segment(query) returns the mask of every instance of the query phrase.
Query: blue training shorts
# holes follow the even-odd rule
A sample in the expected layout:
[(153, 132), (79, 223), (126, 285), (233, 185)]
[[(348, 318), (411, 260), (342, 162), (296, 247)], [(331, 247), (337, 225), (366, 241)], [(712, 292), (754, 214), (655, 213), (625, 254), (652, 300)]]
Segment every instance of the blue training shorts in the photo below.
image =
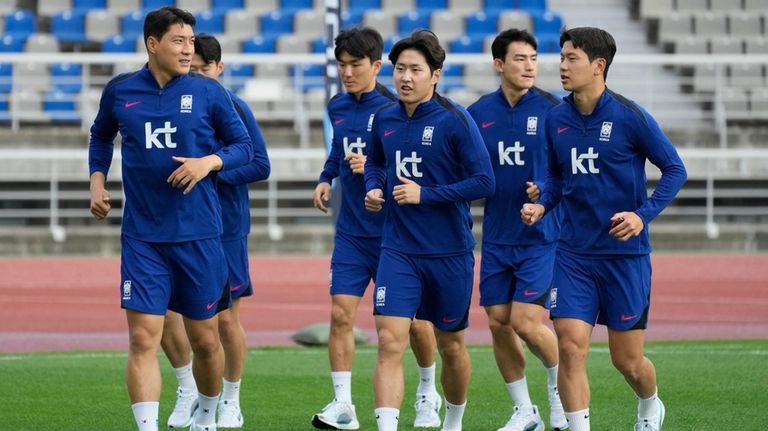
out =
[(247, 240), (247, 236), (241, 237), (243, 238), (227, 241), (222, 241), (222, 244), (228, 265), (230, 294), (233, 299), (253, 295), (253, 290), (251, 280), (249, 274), (249, 262)]
[(435, 327), (443, 331), (459, 331), (468, 327), (468, 317), (471, 298), (474, 272), (474, 257), (472, 252), (459, 255), (438, 257), (410, 256), (391, 249), (382, 249), (377, 275), (374, 296), (374, 314), (379, 315), (422, 319), (431, 321)]
[(614, 330), (646, 329), (650, 303), (651, 277), (650, 255), (604, 256), (580, 255), (558, 250), (556, 254), (554, 276), (554, 286), (551, 292), (551, 303), (550, 314), (552, 318), (573, 318), (582, 320), (592, 325), (596, 323), (604, 325)]
[(381, 237), (370, 238), (364, 237), (359, 237), (337, 232), (334, 239), (334, 249), (332, 254), (329, 278), (330, 282), (330, 295), (342, 294), (362, 297), (371, 280), (375, 279), (381, 248)]
[(491, 306), (515, 302), (537, 304), (548, 309), (549, 305), (550, 288), (552, 284), (555, 250), (555, 244), (533, 245), (503, 245), (487, 243), (483, 243), (482, 248), (480, 283), (480, 306)]
[(215, 238), (175, 243), (154, 243), (141, 241), (121, 235), (121, 307), (148, 314), (164, 315), (168, 309), (177, 312), (190, 319), (203, 320), (211, 318), (218, 312), (230, 307), (231, 300), (227, 283), (228, 275), (227, 265), (220, 238)]

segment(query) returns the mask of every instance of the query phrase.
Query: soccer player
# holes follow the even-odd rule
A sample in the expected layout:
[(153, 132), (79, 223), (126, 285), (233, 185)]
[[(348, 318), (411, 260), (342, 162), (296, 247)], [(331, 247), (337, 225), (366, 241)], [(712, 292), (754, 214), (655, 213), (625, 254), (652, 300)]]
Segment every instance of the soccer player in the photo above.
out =
[[(328, 105), (328, 113), (333, 123), (333, 138), (331, 150), (313, 195), (314, 206), (325, 213), (331, 196), (331, 181), (339, 176), (343, 190), (341, 208), (337, 222), (334, 249), (331, 261), (331, 276), (330, 291), (332, 300), (331, 323), (329, 342), (329, 356), (335, 399), (311, 419), (314, 426), (323, 429), (358, 429), (359, 425), (351, 396), (351, 371), (355, 350), (353, 327), (359, 303), (371, 279), (375, 279), (380, 252), (383, 215), (366, 211), (364, 206), (365, 188), (363, 173), (371, 135), (370, 123), (376, 111), (383, 106), (394, 103), (397, 97), (377, 81), (377, 75), (380, 70), (383, 42), (379, 32), (370, 28), (354, 28), (342, 32), (335, 38), (335, 56), (339, 65), (339, 75), (347, 91), (332, 98)], [(420, 380), (417, 392), (415, 427), (436, 427), (440, 425), (439, 412), (442, 400), (435, 388), (435, 357), (436, 343), (432, 326), (429, 322), (416, 320), (411, 328), (411, 344), (419, 366)]]
[[(558, 339), (560, 363), (558, 385), (571, 431), (590, 430), (589, 411), (590, 391), (586, 370), (586, 360), (593, 328), (596, 323), (607, 325), (611, 360), (639, 399), (635, 430), (662, 430), (665, 411), (658, 394), (654, 364), (644, 354), (644, 336), (649, 314), (651, 283), (650, 241), (647, 226), (673, 199), (686, 179), (686, 170), (674, 147), (650, 114), (638, 105), (606, 87), (607, 73), (617, 47), (612, 36), (602, 29), (583, 27), (566, 30), (560, 37), (561, 55), (560, 71), (563, 88), (571, 92), (560, 105), (550, 112), (546, 125), (546, 137), (550, 151), (549, 176), (538, 202), (522, 205), (521, 214), (527, 225), (537, 222), (559, 202), (563, 221), (557, 247), (550, 312)], [(661, 170), (661, 177), (652, 195), (647, 197), (645, 167), (647, 159)]]
[(537, 43), (533, 35), (524, 30), (510, 29), (502, 32), (494, 39), (491, 48), (495, 68), (500, 75), (500, 89), (482, 97), (468, 108), (480, 130), (491, 158), (496, 182), (495, 193), (485, 200), (480, 285), (480, 304), (485, 307), (492, 336), (496, 362), (514, 404), (514, 413), (501, 431), (544, 430), (538, 407), (531, 402), (525, 375), (525, 356), (520, 340), (521, 338), (547, 369), (550, 424), (553, 429), (567, 429), (567, 423), (557, 391), (557, 342), (554, 333), (541, 322), (548, 304), (559, 225), (556, 217), (548, 217), (534, 227), (527, 226), (517, 217), (522, 204), (529, 202), (527, 193), (537, 179), (544, 182), (547, 163), (546, 143), (544, 139), (544, 120), (549, 110), (561, 102), (556, 97), (534, 86), (537, 73)]
[(195, 356), (193, 371), (199, 392), (198, 408), (191, 426), (192, 431), (216, 430), (215, 413), (221, 386), (224, 358), (219, 337), (217, 313), (231, 306), (227, 266), (221, 241), (221, 212), (212, 171), (231, 170), (252, 160), (251, 140), (225, 89), (214, 80), (189, 74), (194, 48), (194, 16), (175, 7), (165, 7), (147, 13), (144, 24), (144, 38), (149, 61), (142, 69), (113, 78), (103, 90), (98, 114), (91, 128), (89, 154), (91, 213), (100, 220), (110, 212), (109, 195), (105, 188), (105, 181), (112, 159), (113, 141), (118, 131), (121, 135), (122, 173), (125, 196), (121, 240), (121, 305), (126, 311), (129, 333), (129, 346), (126, 380), (135, 420), (140, 431), (157, 430), (161, 379), (157, 353), (163, 331), (164, 317), (168, 309), (181, 313)]
[(374, 310), (379, 343), (374, 378), (377, 429), (384, 431), (397, 429), (404, 387), (402, 361), (413, 317), (433, 322), (442, 361), (441, 381), (446, 401), (446, 412), (442, 430), (452, 431), (461, 429), (472, 365), (464, 341), (464, 331), (467, 326), (474, 271), (472, 224), (469, 201), (489, 196), (494, 190), (494, 179), (489, 157), (474, 121), (464, 109), (434, 92), (446, 54), (433, 32), (418, 29), (408, 37), (397, 42), (388, 55), (394, 67), (394, 83), (400, 101), (377, 111), (372, 126), (372, 147), (365, 166), (366, 194), (365, 207), (374, 213), (384, 208), (385, 218), (374, 298)]
[[(235, 107), (249, 134), (253, 148), (253, 158), (249, 164), (239, 168), (219, 173), (217, 177), (217, 190), (222, 209), (223, 232), (222, 241), (229, 270), (229, 284), (233, 306), (219, 314), (219, 332), (225, 356), (223, 391), (217, 407), (217, 425), (221, 428), (239, 428), (244, 425), (239, 399), (241, 377), (247, 353), (245, 332), (240, 322), (239, 313), (240, 299), (253, 294), (249, 271), (247, 236), (250, 230), (250, 214), (248, 190), (248, 183), (264, 180), (270, 175), (270, 165), (264, 140), (258, 124), (246, 102), (229, 92)], [(176, 405), (168, 420), (168, 427), (175, 428), (189, 427), (196, 404), (197, 392), (191, 370), (191, 350), (181, 317), (177, 312), (169, 311), (166, 318), (161, 345), (173, 368), (179, 382)], [(217, 80), (224, 71), (221, 48), (216, 38), (207, 34), (197, 34), (194, 41), (195, 53), (192, 59), (191, 70)]]

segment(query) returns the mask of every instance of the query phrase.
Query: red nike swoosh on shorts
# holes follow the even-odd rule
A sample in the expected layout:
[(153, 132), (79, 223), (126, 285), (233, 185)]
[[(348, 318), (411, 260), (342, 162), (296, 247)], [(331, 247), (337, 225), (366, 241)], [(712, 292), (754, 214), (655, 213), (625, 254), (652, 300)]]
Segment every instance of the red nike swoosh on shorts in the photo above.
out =
[(453, 318), (443, 317), (442, 320), (443, 323), (447, 323), (448, 324), (453, 323), (459, 319), (457, 318)]
[(531, 296), (535, 295), (539, 293), (538, 291), (530, 291), (526, 289), (526, 290), (523, 291), (523, 295), (526, 296)]
[(231, 292), (235, 292), (240, 289), (245, 285), (243, 284), (237, 284), (239, 285), (232, 286), (230, 289)]
[(206, 305), (206, 309), (209, 310), (215, 306), (219, 301), (215, 301)]
[(396, 130), (387, 130), (383, 132), (385, 137), (390, 135), (396, 132)]
[(623, 321), (628, 321), (632, 320), (637, 317), (637, 314), (627, 316), (627, 315), (622, 314), (619, 318)]
[(142, 103), (139, 101), (136, 101), (132, 102), (125, 102), (124, 106), (125, 108), (129, 108), (136, 105)]
[(342, 118), (334, 120), (334, 125), (338, 125), (344, 122), (344, 120), (345, 119)]
[(490, 121), (492, 122), (483, 122), (481, 125), (482, 128), (484, 129), (489, 127), (495, 124), (496, 122), (494, 121)]

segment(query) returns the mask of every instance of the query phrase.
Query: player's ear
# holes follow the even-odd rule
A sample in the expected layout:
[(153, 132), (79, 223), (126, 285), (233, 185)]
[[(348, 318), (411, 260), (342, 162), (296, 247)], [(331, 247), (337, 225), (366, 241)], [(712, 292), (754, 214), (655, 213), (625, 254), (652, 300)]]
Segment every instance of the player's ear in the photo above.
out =
[(496, 70), (498, 73), (502, 73), (502, 69), (504, 64), (504, 61), (503, 60), (498, 58), (494, 58), (494, 66)]
[(216, 65), (217, 72), (217, 76), (222, 74), (224, 70), (224, 63), (223, 61), (219, 61)]
[(374, 67), (375, 74), (378, 74), (380, 72), (382, 64), (382, 62), (380, 59), (375, 61), (372, 63), (373, 69)]
[(149, 36), (146, 40), (145, 44), (147, 49), (148, 53), (155, 54), (157, 49), (157, 45), (159, 41), (153, 36)]
[(607, 62), (604, 58), (596, 58), (594, 61), (595, 66), (594, 71), (594, 75), (597, 76), (603, 76)]

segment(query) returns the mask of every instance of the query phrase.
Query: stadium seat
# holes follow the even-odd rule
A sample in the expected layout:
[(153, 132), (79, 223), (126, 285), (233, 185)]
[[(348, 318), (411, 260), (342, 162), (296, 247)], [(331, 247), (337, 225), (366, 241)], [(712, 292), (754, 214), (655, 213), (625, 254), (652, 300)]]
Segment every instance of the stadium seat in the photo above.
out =
[(364, 11), (358, 10), (343, 10), (341, 13), (341, 28), (346, 29), (362, 25), (363, 19)]
[(301, 54), (308, 53), (310, 49), (309, 41), (305, 36), (294, 34), (283, 34), (278, 37), (276, 43), (276, 52), (280, 54)]
[(239, 40), (243, 40), (259, 33), (259, 22), (257, 13), (246, 9), (240, 10), (231, 10), (226, 13), (224, 20), (224, 28), (228, 36)]
[(741, 38), (737, 38), (726, 36), (718, 36), (716, 37), (710, 38), (710, 48), (709, 53), (714, 54), (741, 54), (744, 52), (742, 40)]
[(750, 95), (750, 104), (751, 118), (759, 120), (768, 120), (768, 88), (757, 88), (752, 91)]
[(742, 120), (746, 119), (750, 116), (749, 111), (749, 96), (745, 89), (741, 88), (731, 88), (727, 87), (722, 90), (721, 98), (725, 112), (726, 118), (731, 119)]
[(511, 28), (522, 29), (533, 31), (533, 26), (531, 18), (527, 12), (514, 10), (516, 11), (506, 11), (499, 14), (498, 21), (498, 31), (500, 32)]
[(135, 11), (141, 9), (141, 0), (107, 0), (107, 9), (112, 12), (122, 15), (129, 12)]
[(397, 25), (396, 14), (390, 11), (384, 10), (372, 10), (365, 13), (363, 17), (363, 25), (369, 27), (376, 29), (379, 31), (383, 38), (385, 38), (398, 34)]
[(50, 86), (50, 77), (47, 65), (40, 63), (20, 63), (13, 66), (13, 77), (14, 91), (19, 90), (25, 90), (36, 91), (47, 90)]
[(381, 9), (381, 0), (348, 0), (348, 5), (347, 10), (354, 12), (362, 13), (369, 10), (377, 9)]
[(453, 13), (462, 17), (474, 12), (479, 11), (483, 9), (483, 0), (448, 0), (448, 9)]
[(695, 32), (697, 35), (710, 38), (719, 36), (723, 36), (727, 34), (727, 17), (723, 14), (717, 14), (710, 12), (704, 12), (706, 13), (694, 14), (694, 20)]
[(16, 113), (19, 117), (23, 117), (26, 119), (36, 121), (44, 121), (50, 118), (42, 112), (42, 94), (38, 91), (21, 90), (19, 91), (14, 91), (16, 97), (11, 97), (10, 110)]
[(57, 63), (51, 65), (50, 69), (51, 81), (51, 85), (53, 89), (66, 93), (77, 93), (81, 91), (82, 87), (82, 67), (80, 64), (70, 63)]
[(557, 14), (550, 11), (542, 13), (532, 13), (533, 28), (537, 37), (542, 36), (547, 34), (560, 36), (559, 35), (563, 26), (562, 18)]
[(119, 15), (110, 11), (104, 9), (89, 11), (85, 17), (85, 32), (86, 38), (90, 41), (103, 42), (113, 35), (119, 33), (119, 25), (120, 19)]
[(301, 9), (313, 9), (314, 5), (312, 0), (280, 0), (281, 6), (282, 11), (287, 12), (294, 13)]
[(560, 53), (561, 48), (559, 44), (560, 38), (560, 34), (548, 33), (537, 36), (537, 41), (538, 47), (537, 52), (544, 54), (550, 53), (555, 54)]
[[(209, 0), (176, 0), (175, 5), (179, 8), (187, 11), (194, 14), (196, 17), (203, 12), (206, 11), (212, 10), (211, 5)], [(218, 13), (223, 13), (223, 9), (215, 9), (214, 11)], [(195, 29), (196, 34), (198, 29)]]
[(708, 40), (694, 36), (689, 35), (687, 36), (682, 36), (672, 42), (674, 42), (674, 54), (709, 54)]
[(325, 22), (324, 11), (309, 9), (304, 9), (296, 12), (294, 19), (294, 34), (303, 35), (308, 38), (318, 34), (323, 34), (325, 30)]
[(382, 65), (377, 78), (378, 81), (389, 88), (393, 88), (393, 78), (394, 66), (386, 59), (382, 59)]
[(105, 53), (129, 53), (136, 52), (136, 40), (139, 38), (133, 37), (126, 37), (122, 35), (115, 35), (106, 39), (101, 45), (101, 51)]
[(659, 18), (658, 29), (658, 40), (661, 42), (674, 41), (674, 39), (691, 35), (693, 32), (691, 15), (675, 13), (671, 13), (662, 16)]
[(497, 15), (501, 12), (506, 10), (517, 9), (517, 4), (516, 0), (484, 0), (484, 5), (483, 12), (490, 14)]
[(38, 16), (49, 17), (65, 11), (73, 9), (73, 0), (47, 0), (38, 2), (37, 12)]
[(445, 10), (439, 10), (432, 13), (430, 29), (438, 36), (441, 41), (454, 39), (465, 34), (464, 23), (464, 19), (453, 11)]
[[(726, 76), (724, 68), (713, 64), (698, 64), (694, 66), (692, 81), (694, 91), (698, 92), (713, 93), (715, 92), (716, 88), (721, 87), (725, 84)], [(720, 70), (720, 76), (718, 81), (717, 73), (718, 67)]]
[(25, 40), (31, 34), (36, 32), (37, 28), (35, 15), (31, 11), (25, 10), (17, 10), (5, 16), (5, 33), (17, 39)]
[(744, 0), (744, 10), (748, 12), (760, 12), (765, 13), (765, 11), (768, 11), (768, 0)]
[(242, 45), (242, 53), (275, 53), (275, 48), (276, 36), (255, 36), (245, 40)]
[(420, 11), (426, 11), (433, 12), (437, 10), (444, 10), (448, 8), (448, 4), (447, 0), (416, 0), (416, 8)]
[(75, 122), (81, 120), (77, 110), (76, 95), (71, 93), (67, 93), (56, 90), (51, 90), (45, 94), (43, 101), (43, 111), (48, 115), (51, 120), (58, 122)]
[(5, 14), (10, 12), (16, 8), (17, 4), (17, 0), (0, 0), (0, 14)]
[(497, 73), (493, 64), (489, 61), (487, 62), (466, 64), (464, 68), (464, 86), (468, 89), (479, 92), (485, 92), (499, 84), (490, 85), (498, 82)]
[(326, 48), (325, 37), (323, 36), (313, 39), (309, 42), (310, 46), (310, 52), (313, 53), (320, 53), (324, 54)]
[(754, 54), (768, 54), (768, 39), (764, 37), (753, 37), (745, 39), (745, 53), (749, 55)]
[(72, 9), (80, 12), (85, 13), (92, 10), (102, 9), (106, 8), (106, 0), (72, 0)]
[(465, 20), (466, 35), (470, 37), (483, 37), (497, 34), (498, 16), (494, 13), (487, 13), (481, 11), (468, 15)]
[(749, 89), (763, 87), (765, 84), (763, 65), (757, 64), (742, 63), (740, 64), (734, 64), (729, 66), (730, 72), (729, 87)]
[(224, 33), (224, 16), (223, 12), (217, 11), (216, 12), (207, 10), (196, 15), (195, 33), (219, 34)]
[(30, 35), (25, 44), (25, 52), (30, 53), (60, 53), (60, 47), (58, 39), (54, 35), (47, 33), (36, 33), (31, 35)]
[(415, 0), (381, 0), (381, 8), (384, 10), (397, 13), (398, 14), (415, 9)]
[(729, 15), (730, 29), (730, 35), (735, 36), (749, 37), (754, 36), (759, 36), (763, 34), (761, 23), (761, 16), (757, 14), (744, 12), (737, 12)]
[(517, 0), (519, 9), (533, 13), (543, 13), (547, 11), (546, 0)]
[(15, 52), (22, 52), (24, 49), (24, 38), (17, 38), (11, 35), (6, 34), (0, 38), (0, 52), (10, 53)]
[(0, 63), (0, 93), (11, 93), (13, 86), (12, 79), (12, 75), (13, 69), (11, 64), (4, 63)]
[(143, 37), (143, 29), (144, 13), (137, 10), (135, 11), (129, 12), (122, 16), (121, 21), (121, 33), (123, 37), (133, 40), (138, 37)]
[(142, 10), (146, 12), (160, 8), (166, 6), (175, 6), (175, 0), (143, 0), (142, 5)]
[(463, 88), (463, 65), (459, 64), (447, 64), (442, 69), (440, 81), (440, 90), (443, 94), (451, 90), (459, 88)]
[(398, 34), (402, 36), (410, 35), (412, 32), (418, 29), (428, 29), (430, 25), (430, 12), (414, 11), (410, 11), (399, 15), (397, 19), (398, 23)]
[(294, 88), (298, 88), (305, 92), (314, 89), (324, 87), (324, 65), (315, 64), (311, 65), (298, 65), (292, 67), (293, 84)]
[(392, 36), (385, 37), (383, 38), (384, 46), (384, 50), (383, 50), (385, 54), (389, 52), (393, 48), (394, 44), (400, 40), (399, 36), (394, 35)]
[(244, 5), (244, 9), (250, 10), (261, 14), (273, 11), (279, 10), (280, 8), (279, 0), (245, 0)]
[(676, 8), (677, 12), (683, 13), (702, 12), (708, 10), (708, 0), (676, 0)]
[(274, 11), (260, 17), (260, 22), (261, 32), (263, 36), (273, 36), (275, 37), (281, 34), (293, 32), (293, 13)]
[(210, 0), (211, 4), (210, 8), (215, 11), (224, 11), (239, 10), (244, 8), (243, 0)]
[(236, 93), (242, 89), (248, 79), (254, 78), (254, 66), (248, 64), (232, 63), (226, 63), (222, 77), (222, 81), (224, 85), (232, 91)]
[(449, 49), (451, 53), (481, 53), (483, 50), (483, 44), (486, 36), (477, 35), (472, 36), (462, 36), (452, 40), (449, 43)]
[(729, 12), (738, 10), (741, 11), (741, 2), (735, 2), (732, 0), (710, 0), (709, 10), (716, 12)]
[(69, 42), (80, 43), (86, 41), (84, 21), (84, 15), (82, 12), (74, 11), (65, 11), (52, 17), (51, 22), (51, 33), (55, 35), (61, 42)]
[(674, 0), (640, 0), (640, 18), (656, 18), (665, 15), (674, 11)]

